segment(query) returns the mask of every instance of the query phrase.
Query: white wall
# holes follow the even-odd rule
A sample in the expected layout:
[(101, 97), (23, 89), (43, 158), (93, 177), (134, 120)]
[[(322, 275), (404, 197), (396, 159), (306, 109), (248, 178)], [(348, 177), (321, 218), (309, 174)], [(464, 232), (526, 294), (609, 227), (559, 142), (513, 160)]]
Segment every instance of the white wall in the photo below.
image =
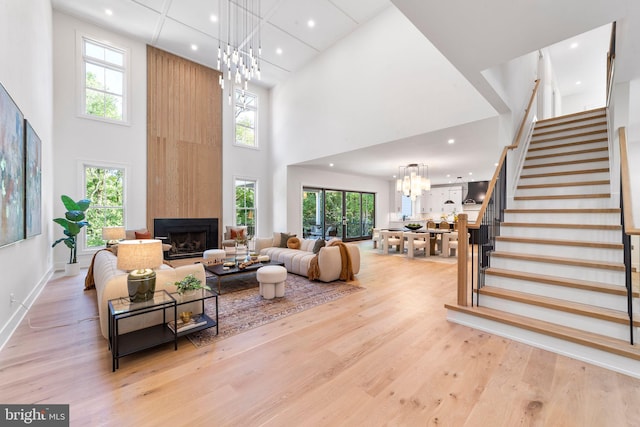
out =
[[(29, 307), (50, 276), (51, 272), (52, 252), (50, 247), (52, 240), (52, 154), (53, 150), (52, 113), (53, 92), (51, 35), (52, 31), (50, 0), (34, 0), (28, 1), (0, 0), (0, 81), (12, 97), (25, 116), (29, 120), (42, 141), (42, 234), (14, 244), (0, 248), (0, 270), (2, 274), (0, 285), (0, 349), (25, 314), (25, 310), (21, 303)], [(17, 303), (10, 304), (10, 294), (14, 294)]]
[[(90, 162), (124, 167), (126, 176), (125, 203), (125, 227), (130, 228), (141, 228), (146, 226), (146, 47), (144, 43), (113, 33), (65, 14), (54, 12), (53, 17), (54, 81), (54, 125), (55, 151), (54, 158), (55, 170), (53, 195), (54, 199), (54, 214), (61, 217), (65, 210), (59, 198), (63, 193), (76, 200), (83, 197), (82, 164)], [(76, 54), (76, 36), (78, 32), (130, 50), (130, 104), (129, 125), (122, 125), (78, 117), (78, 66)], [(64, 245), (58, 245), (55, 250), (54, 261), (57, 268), (63, 268), (68, 259), (69, 251)], [(81, 265), (88, 266), (93, 252), (78, 253)], [(62, 230), (58, 226), (54, 234), (62, 236)]]

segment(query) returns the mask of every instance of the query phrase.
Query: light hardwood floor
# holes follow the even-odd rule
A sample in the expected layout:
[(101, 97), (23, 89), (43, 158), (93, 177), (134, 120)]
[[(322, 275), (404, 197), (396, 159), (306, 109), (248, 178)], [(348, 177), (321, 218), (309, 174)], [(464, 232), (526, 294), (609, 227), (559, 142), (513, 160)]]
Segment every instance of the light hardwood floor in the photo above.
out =
[(362, 244), (362, 267), (357, 283), (366, 290), (198, 349), (182, 338), (177, 352), (170, 345), (121, 359), (120, 369), (112, 374), (110, 356), (96, 320), (95, 291), (82, 292), (84, 275), (73, 278), (51, 279), (25, 320), (0, 354), (0, 403), (70, 403), (71, 426), (425, 426), (637, 426), (640, 422), (640, 380), (446, 321), (445, 302), (455, 302), (456, 265), (380, 254), (372, 250), (370, 241)]

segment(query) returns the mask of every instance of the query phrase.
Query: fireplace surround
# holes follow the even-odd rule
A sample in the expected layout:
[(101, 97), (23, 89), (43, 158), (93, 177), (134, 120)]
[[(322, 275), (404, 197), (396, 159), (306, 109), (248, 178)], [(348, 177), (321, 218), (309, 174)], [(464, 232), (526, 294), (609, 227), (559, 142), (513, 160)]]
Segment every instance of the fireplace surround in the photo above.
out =
[(156, 218), (154, 221), (154, 235), (156, 239), (162, 240), (162, 242), (172, 246), (169, 250), (165, 252), (165, 259), (176, 259), (197, 257), (201, 257), (206, 249), (218, 249), (218, 218)]

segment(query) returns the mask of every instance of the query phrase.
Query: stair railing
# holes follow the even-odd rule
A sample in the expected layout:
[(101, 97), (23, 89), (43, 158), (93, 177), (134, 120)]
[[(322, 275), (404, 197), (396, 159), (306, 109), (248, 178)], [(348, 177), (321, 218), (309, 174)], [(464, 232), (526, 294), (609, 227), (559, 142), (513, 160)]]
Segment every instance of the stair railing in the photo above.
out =
[(610, 39), (609, 50), (607, 54), (607, 69), (606, 76), (607, 80), (606, 85), (606, 103), (607, 107), (609, 107), (612, 94), (613, 85), (615, 68), (616, 37), (616, 24), (615, 20), (612, 24), (611, 33)]
[[(484, 272), (490, 265), (490, 253), (495, 249), (495, 237), (500, 235), (500, 225), (504, 220), (504, 211), (507, 199), (507, 159), (509, 152), (521, 146), (525, 146), (531, 136), (530, 132), (525, 133), (525, 129), (530, 129), (534, 118), (532, 107), (536, 98), (540, 80), (535, 81), (533, 90), (514, 140), (512, 144), (504, 147), (497, 166), (475, 221), (467, 223), (468, 215), (464, 213), (458, 215), (458, 299), (458, 305), (463, 306), (474, 305), (474, 294), (475, 296), (475, 305), (479, 305), (479, 291), (484, 285)], [(469, 251), (466, 243), (468, 240), (464, 238), (469, 233), (471, 250)], [(521, 144), (522, 138), (527, 138), (525, 142)]]
[(636, 228), (634, 224), (632, 208), (632, 200), (631, 196), (629, 164), (627, 154), (626, 129), (622, 126), (618, 131), (620, 151), (620, 200), (622, 231), (622, 235), (625, 270), (625, 284), (627, 291), (627, 306), (629, 319), (630, 337), (630, 344), (634, 345), (633, 305), (632, 261), (631, 252), (631, 236), (640, 236), (640, 229)]

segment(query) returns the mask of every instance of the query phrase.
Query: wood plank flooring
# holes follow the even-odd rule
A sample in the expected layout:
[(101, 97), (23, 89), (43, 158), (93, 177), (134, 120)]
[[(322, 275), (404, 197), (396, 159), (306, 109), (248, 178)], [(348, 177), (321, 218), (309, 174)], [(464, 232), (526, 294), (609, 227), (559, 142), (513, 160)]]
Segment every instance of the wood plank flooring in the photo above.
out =
[(182, 338), (177, 352), (169, 345), (121, 359), (120, 370), (112, 374), (110, 354), (98, 328), (95, 291), (82, 291), (84, 276), (52, 279), (0, 355), (0, 403), (70, 403), (71, 426), (426, 426), (633, 426), (640, 420), (640, 380), (447, 321), (444, 303), (456, 303), (456, 264), (382, 255), (367, 242), (361, 244), (362, 266), (357, 283), (366, 290), (198, 349)]

